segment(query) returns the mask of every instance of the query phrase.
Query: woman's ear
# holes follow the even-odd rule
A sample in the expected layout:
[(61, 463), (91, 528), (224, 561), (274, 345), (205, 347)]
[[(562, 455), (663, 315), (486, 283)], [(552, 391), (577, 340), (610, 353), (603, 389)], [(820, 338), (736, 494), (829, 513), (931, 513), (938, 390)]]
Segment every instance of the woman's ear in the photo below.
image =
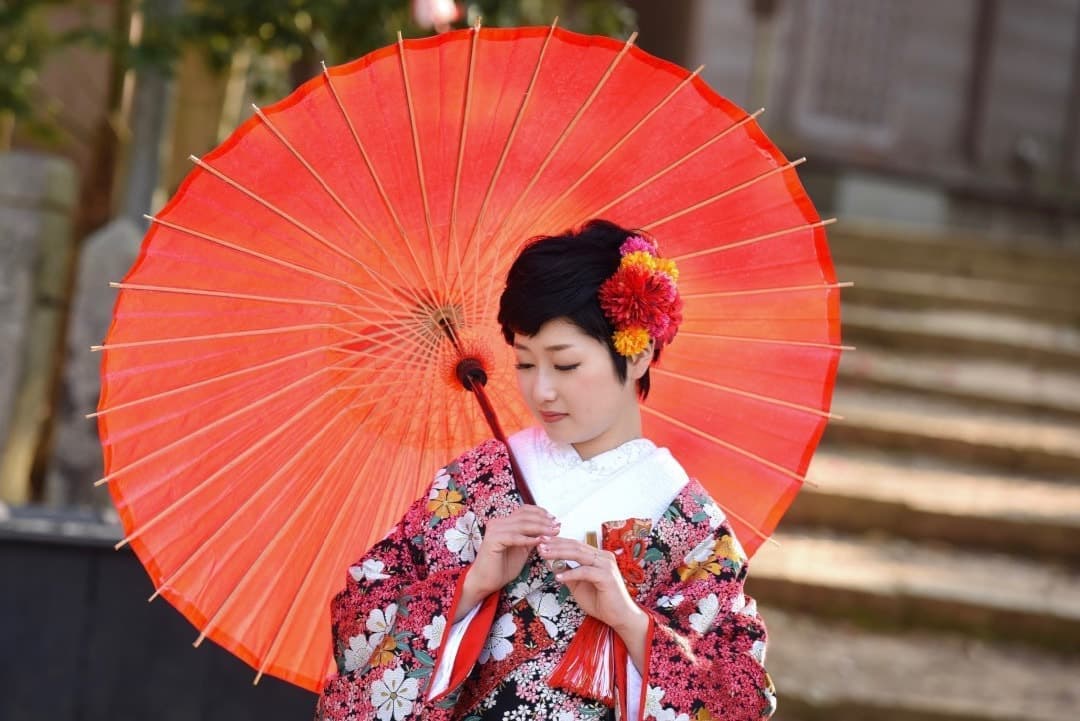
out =
[(653, 359), (655, 348), (655, 341), (650, 339), (647, 348), (640, 353), (627, 359), (627, 363), (628, 379), (636, 381), (643, 377), (648, 370)]

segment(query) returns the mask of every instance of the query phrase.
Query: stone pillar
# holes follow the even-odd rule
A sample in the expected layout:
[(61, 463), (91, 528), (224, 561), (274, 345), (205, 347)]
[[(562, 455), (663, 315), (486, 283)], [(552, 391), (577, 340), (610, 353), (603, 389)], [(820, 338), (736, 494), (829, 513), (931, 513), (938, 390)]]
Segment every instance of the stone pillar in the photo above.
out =
[(56, 409), (54, 436), (46, 479), (44, 500), (50, 505), (108, 508), (110, 504), (108, 490), (91, 485), (103, 474), (103, 460), (95, 421), (84, 417), (95, 410), (100, 392), (100, 354), (90, 352), (90, 346), (102, 343), (110, 324), (117, 291), (109, 287), (109, 281), (121, 281), (138, 255), (142, 230), (130, 219), (118, 218), (86, 239), (81, 249), (68, 328), (62, 385)]
[(49, 421), (48, 414), (57, 343), (69, 281), (70, 260), (74, 247), (71, 235), (71, 214), (77, 195), (76, 172), (69, 161), (53, 156), (23, 152), (0, 153), (0, 500), (12, 504), (26, 503), (30, 498), (29, 477), (41, 432)]

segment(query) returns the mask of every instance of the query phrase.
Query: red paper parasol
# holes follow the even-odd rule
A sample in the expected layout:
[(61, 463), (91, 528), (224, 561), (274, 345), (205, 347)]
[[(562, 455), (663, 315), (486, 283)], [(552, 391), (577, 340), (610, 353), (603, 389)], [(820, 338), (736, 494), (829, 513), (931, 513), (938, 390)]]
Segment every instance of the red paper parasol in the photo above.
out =
[(509, 349), (501, 342), (494, 316), (506, 268), (524, 240), (601, 217), (652, 233), (679, 265), (686, 318), (676, 342), (666, 350), (644, 413), (645, 433), (676, 455), (728, 511), (749, 553), (772, 531), (798, 491), (826, 421), (839, 352), (838, 292), (823, 227), (793, 168), (748, 114), (712, 91), (698, 76), (621, 42), (552, 28), (472, 29), (396, 44), (325, 73), (252, 118), (198, 164), (169, 203), (154, 219), (138, 260), (123, 282), (104, 349), (102, 394), (97, 414), (109, 485), (130, 544), (162, 594), (207, 636), (263, 672), (316, 691), (333, 667), (327, 609), (348, 565), (384, 534), (444, 463), (492, 434), (475, 404), (452, 375), (463, 354), (482, 360), (489, 378), (486, 388), (508, 433), (531, 422), (516, 392)]

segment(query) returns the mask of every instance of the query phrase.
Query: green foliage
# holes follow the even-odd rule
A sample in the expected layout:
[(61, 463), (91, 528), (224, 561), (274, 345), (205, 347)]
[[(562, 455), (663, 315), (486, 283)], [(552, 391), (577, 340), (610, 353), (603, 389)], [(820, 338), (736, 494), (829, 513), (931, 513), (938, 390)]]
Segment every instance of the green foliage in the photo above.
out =
[(53, 32), (48, 28), (44, 11), (50, 7), (68, 4), (60, 0), (0, 0), (0, 115), (8, 115), (18, 119), (27, 130), (42, 138), (55, 138), (59, 133), (53, 118), (56, 109), (40, 98), (38, 87), (40, 68), (46, 56), (62, 48), (83, 40), (93, 34), (88, 31), (80, 30), (62, 33)]

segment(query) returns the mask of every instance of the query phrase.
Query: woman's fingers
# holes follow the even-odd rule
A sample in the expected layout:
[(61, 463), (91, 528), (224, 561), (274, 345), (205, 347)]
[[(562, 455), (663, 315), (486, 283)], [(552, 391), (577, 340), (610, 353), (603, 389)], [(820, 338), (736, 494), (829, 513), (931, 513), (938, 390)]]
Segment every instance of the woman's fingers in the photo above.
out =
[(555, 537), (543, 538), (539, 548), (541, 557), (548, 559), (569, 560), (574, 561), (583, 566), (593, 566), (603, 563), (607, 558), (609, 554), (586, 544), (570, 539)]
[(563, 584), (572, 584), (576, 582), (585, 582), (597, 585), (610, 581), (610, 574), (604, 569), (593, 566), (581, 565), (574, 568), (565, 570), (556, 574), (556, 579)]

